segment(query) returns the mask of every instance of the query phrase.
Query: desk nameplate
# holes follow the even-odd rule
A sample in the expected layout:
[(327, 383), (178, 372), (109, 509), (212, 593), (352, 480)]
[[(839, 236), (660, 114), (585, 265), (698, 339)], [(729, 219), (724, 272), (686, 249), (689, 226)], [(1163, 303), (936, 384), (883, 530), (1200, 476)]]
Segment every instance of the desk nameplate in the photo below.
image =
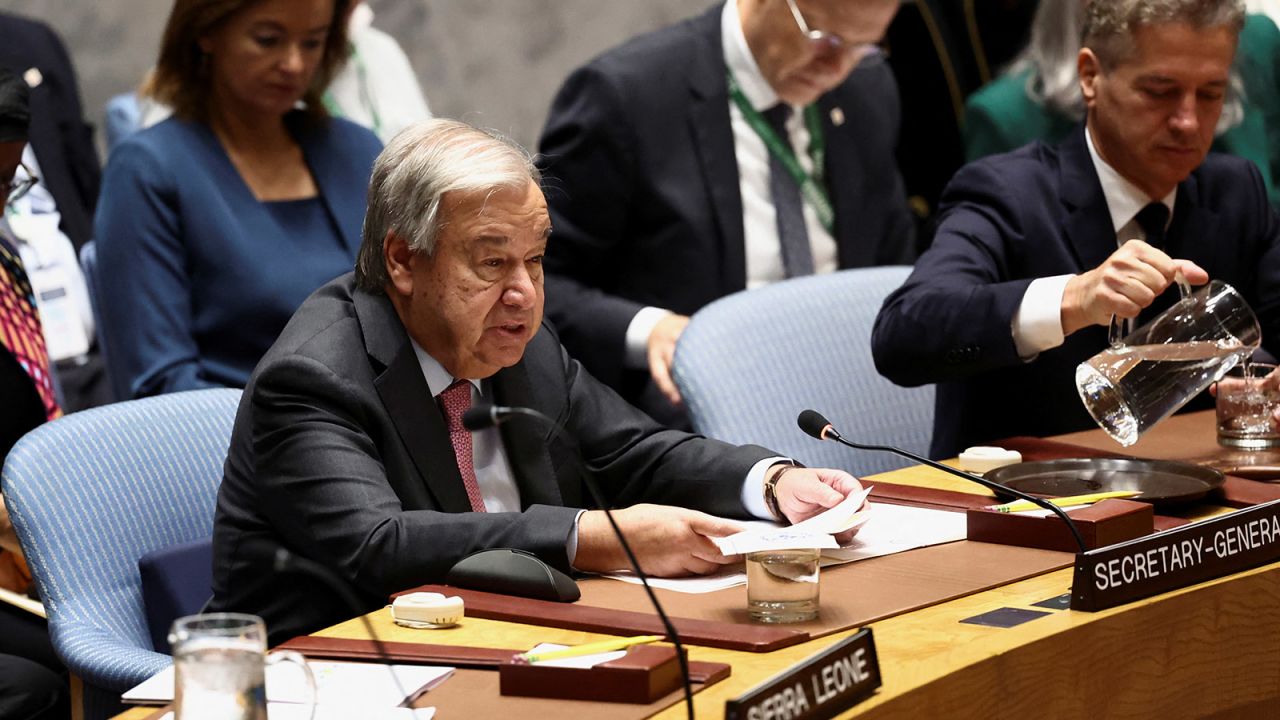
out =
[(774, 676), (737, 698), (726, 702), (725, 720), (812, 720), (832, 717), (869, 697), (882, 683), (873, 636), (870, 628), (863, 628), (853, 635)]
[(1280, 560), (1280, 499), (1206, 521), (1163, 532), (1156, 535), (1090, 551), (1077, 556), (1072, 587), (1071, 610), (1098, 611)]

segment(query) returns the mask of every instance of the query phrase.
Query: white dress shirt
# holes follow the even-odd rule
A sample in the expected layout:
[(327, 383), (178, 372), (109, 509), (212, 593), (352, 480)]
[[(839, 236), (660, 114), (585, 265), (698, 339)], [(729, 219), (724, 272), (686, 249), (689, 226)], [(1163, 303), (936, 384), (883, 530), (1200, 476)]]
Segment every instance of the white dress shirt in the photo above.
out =
[[(1034, 280), (1029, 286), (1011, 322), (1012, 335), (1019, 355), (1024, 361), (1031, 361), (1041, 352), (1061, 345), (1065, 339), (1061, 318), (1061, 306), (1066, 284), (1076, 275), (1067, 274)], [(1090, 156), (1101, 185), (1116, 236), (1117, 247), (1132, 239), (1146, 240), (1146, 234), (1136, 220), (1136, 215), (1152, 201), (1145, 192), (1123, 177), (1097, 153), (1090, 133), (1086, 127), (1086, 142)], [(1172, 218), (1177, 188), (1160, 200), (1169, 210)]]
[[(768, 147), (747, 121), (737, 104), (730, 97), (728, 101), (742, 203), (747, 290), (786, 279), (770, 186), (770, 159)], [(735, 0), (726, 0), (721, 17), (721, 41), (725, 61), (751, 106), (761, 113), (781, 101), (761, 72), (746, 42)], [(810, 203), (802, 202), (802, 208), (816, 273), (828, 273), (838, 269), (837, 242), (822, 224)], [(647, 367), (647, 340), (653, 328), (669, 311), (657, 308), (645, 308), (631, 319), (626, 335), (626, 365), (635, 368)], [(798, 161), (807, 174), (813, 171), (812, 159), (808, 152), (810, 137), (804, 120), (802, 107), (793, 106), (786, 125), (789, 139)]]
[[(493, 426), (472, 433), (473, 462), (478, 486), (487, 512), (521, 512), (521, 504), (519, 490), (498, 428)], [(773, 519), (762, 497), (766, 472), (774, 463), (785, 462), (786, 458), (776, 457), (762, 460), (755, 464), (747, 475), (741, 490), (741, 501), (750, 514), (763, 519)], [(434, 400), (456, 380), (442, 365), (415, 342), (410, 340), (414, 352)], [(469, 379), (473, 405), (487, 397), (487, 392), (491, 392), (491, 382)], [(584, 511), (579, 512), (567, 544), (567, 556), (571, 565), (576, 557), (578, 539), (577, 523)]]

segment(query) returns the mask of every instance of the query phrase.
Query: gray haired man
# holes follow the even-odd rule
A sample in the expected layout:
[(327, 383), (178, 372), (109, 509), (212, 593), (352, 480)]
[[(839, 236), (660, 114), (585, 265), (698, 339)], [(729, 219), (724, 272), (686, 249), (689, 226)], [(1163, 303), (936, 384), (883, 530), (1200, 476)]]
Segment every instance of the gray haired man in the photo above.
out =
[[(667, 576), (710, 572), (728, 561), (708, 538), (735, 532), (737, 524), (716, 517), (771, 517), (797, 522), (839, 502), (860, 485), (844, 471), (800, 469), (784, 473), (776, 454), (759, 447), (738, 447), (662, 428), (588, 375), (543, 324), (542, 258), (552, 229), (536, 171), (523, 149), (459, 122), (435, 119), (411, 127), (391, 141), (375, 163), (357, 271), (327, 284), (306, 301), (253, 374), (237, 419), (215, 517), (214, 608), (262, 614), (275, 640), (316, 629), (351, 615), (322, 587), (271, 575), (270, 559), (278, 546), (329, 565), (359, 590), (371, 611), (395, 591), (439, 580), (458, 559), (484, 548), (511, 547), (529, 551), (561, 570), (607, 571), (625, 567), (625, 560), (600, 511), (592, 510), (580, 474), (590, 473), (619, 510), (615, 513), (648, 573)], [(562, 423), (578, 447), (534, 424), (514, 422), (470, 435), (459, 423), (461, 414), (479, 401), (533, 408)]]

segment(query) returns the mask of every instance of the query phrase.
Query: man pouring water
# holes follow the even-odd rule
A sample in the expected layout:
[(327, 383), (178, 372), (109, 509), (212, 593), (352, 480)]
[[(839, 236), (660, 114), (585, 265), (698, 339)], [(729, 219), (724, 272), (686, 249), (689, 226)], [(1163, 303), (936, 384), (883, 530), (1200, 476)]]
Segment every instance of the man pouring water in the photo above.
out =
[(1008, 154), (984, 158), (959, 170), (944, 194), (936, 237), (903, 287), (885, 300), (873, 332), (873, 352), (880, 373), (903, 386), (938, 382), (932, 455), (952, 456), (964, 447), (1016, 435), (1051, 435), (1094, 426), (1076, 392), (1075, 367), (1108, 346), (1111, 321), (1143, 323), (1179, 299), (1178, 276), (1195, 286), (1216, 278), (1236, 288), (1258, 315), (1264, 344), (1275, 354), (1280, 334), (1280, 222), (1268, 202), (1260, 171), (1247, 160), (1207, 153), (1223, 110), (1244, 9), (1238, 0), (1094, 0), (1089, 5), (1077, 67), (1086, 110), (1084, 122), (1059, 146), (1036, 142)]

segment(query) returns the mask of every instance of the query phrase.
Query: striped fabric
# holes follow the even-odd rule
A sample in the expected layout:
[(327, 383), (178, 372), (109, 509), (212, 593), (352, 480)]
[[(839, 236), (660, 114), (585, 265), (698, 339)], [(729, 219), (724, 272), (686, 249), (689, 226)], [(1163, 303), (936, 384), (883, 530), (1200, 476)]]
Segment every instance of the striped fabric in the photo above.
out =
[(215, 501), (240, 390), (221, 389), (186, 392), (105, 406), (73, 414), (35, 429), (16, 444), (3, 465), (2, 489), (48, 614), (53, 645), (71, 671), (86, 683), (86, 706), (133, 686), (171, 663), (168, 655), (153, 651), (146, 626), (137, 561), (147, 552), (211, 535)]
[(851, 270), (791, 280), (722, 298), (697, 312), (682, 335), (675, 354), (673, 374), (698, 432), (734, 443), (757, 443), (810, 466), (840, 467), (860, 476), (910, 465), (895, 455), (854, 450), (809, 438), (796, 427), (798, 412), (810, 407), (826, 415), (846, 437), (862, 442), (893, 445), (927, 455), (931, 436), (934, 401), (934, 386), (902, 389), (878, 374), (869, 349), (873, 321), (885, 297), (903, 283), (912, 268), (895, 266)]
[(50, 364), (33, 290), (20, 258), (7, 239), (0, 235), (0, 344), (7, 350), (30, 377), (44, 406), (46, 419), (52, 420), (62, 416), (55, 394), (49, 368)]

